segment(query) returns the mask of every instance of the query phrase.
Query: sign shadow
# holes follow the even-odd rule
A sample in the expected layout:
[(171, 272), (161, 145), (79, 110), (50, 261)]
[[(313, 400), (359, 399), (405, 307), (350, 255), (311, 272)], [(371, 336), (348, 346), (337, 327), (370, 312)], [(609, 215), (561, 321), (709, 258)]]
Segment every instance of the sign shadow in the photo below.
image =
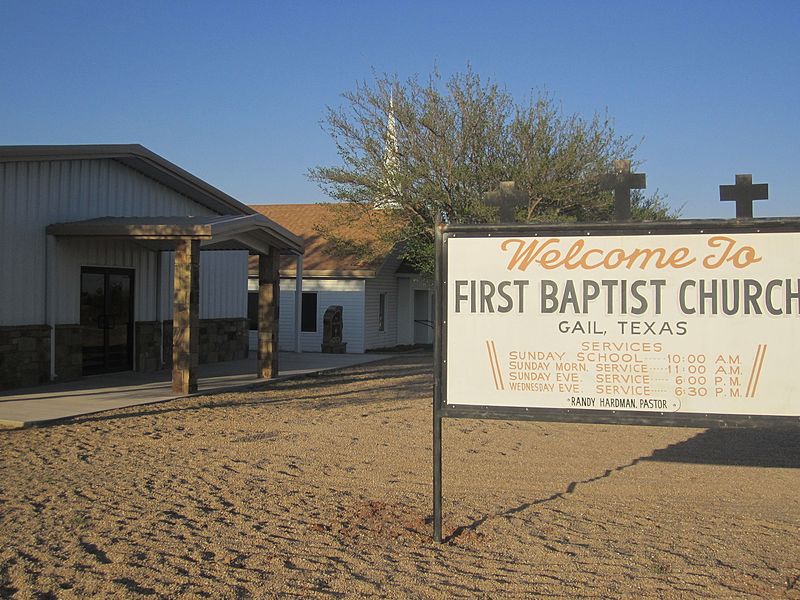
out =
[(720, 429), (707, 429), (684, 441), (654, 450), (650, 456), (641, 459), (645, 461), (651, 461), (736, 466), (746, 466), (776, 468), (800, 468), (800, 431), (783, 429)]
[(491, 518), (511, 516), (525, 511), (535, 506), (566, 498), (573, 493), (578, 486), (585, 485), (607, 478), (618, 472), (634, 467), (641, 462), (652, 461), (729, 466), (745, 466), (775, 468), (800, 468), (800, 431), (780, 429), (707, 429), (686, 440), (654, 450), (649, 456), (641, 456), (627, 463), (605, 470), (597, 475), (569, 483), (564, 490), (543, 498), (535, 499), (497, 513), (485, 515), (468, 524), (456, 527), (451, 534), (442, 539), (446, 543), (450, 543), (468, 531), (475, 531)]

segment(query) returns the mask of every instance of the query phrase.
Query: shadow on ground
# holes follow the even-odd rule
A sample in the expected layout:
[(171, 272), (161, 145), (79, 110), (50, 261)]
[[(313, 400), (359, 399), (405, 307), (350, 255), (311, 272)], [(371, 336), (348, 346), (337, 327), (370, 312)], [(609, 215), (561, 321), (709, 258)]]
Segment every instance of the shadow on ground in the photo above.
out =
[(641, 460), (669, 462), (720, 465), (783, 468), (800, 468), (800, 430), (750, 429), (709, 429), (696, 435), (685, 441), (654, 450), (652, 454)]
[(653, 451), (650, 455), (638, 457), (625, 464), (610, 468), (594, 476), (578, 481), (571, 481), (563, 491), (557, 492), (547, 497), (535, 499), (495, 514), (484, 515), (470, 523), (456, 528), (444, 541), (451, 542), (466, 533), (475, 531), (491, 518), (508, 517), (525, 511), (532, 507), (565, 498), (573, 493), (578, 486), (590, 484), (636, 466), (641, 462), (651, 461), (732, 466), (745, 466), (775, 468), (800, 468), (800, 430), (748, 429), (710, 429), (699, 433), (687, 440)]

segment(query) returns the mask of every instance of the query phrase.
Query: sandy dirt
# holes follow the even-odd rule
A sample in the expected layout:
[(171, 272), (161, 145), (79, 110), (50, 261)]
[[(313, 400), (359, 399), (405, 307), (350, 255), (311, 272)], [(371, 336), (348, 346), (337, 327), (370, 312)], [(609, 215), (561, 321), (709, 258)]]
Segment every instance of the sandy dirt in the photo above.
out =
[(800, 598), (800, 433), (453, 420), (444, 423), (444, 545), (431, 541), (431, 354), (411, 355), (319, 377), (287, 381), (244, 392), (203, 397), (106, 413), (38, 429), (0, 432), (0, 597), (59, 598), (209, 597), (214, 598), (307, 597), (494, 598), (533, 597), (745, 597)]

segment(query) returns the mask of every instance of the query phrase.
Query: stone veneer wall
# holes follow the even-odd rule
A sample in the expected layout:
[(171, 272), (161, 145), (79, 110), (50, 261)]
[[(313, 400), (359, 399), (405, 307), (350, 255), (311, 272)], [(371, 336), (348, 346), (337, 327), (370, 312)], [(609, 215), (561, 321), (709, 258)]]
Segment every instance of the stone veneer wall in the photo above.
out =
[[(24, 325), (20, 326), (0, 326), (0, 390), (37, 385), (50, 382), (50, 327), (46, 325)], [(248, 320), (243, 318), (232, 319), (209, 319), (200, 321), (200, 364), (248, 358)], [(77, 324), (56, 325), (55, 345), (56, 372), (58, 381), (68, 381), (82, 378), (82, 343), (81, 326)], [(154, 371), (160, 368), (159, 346), (161, 333), (158, 321), (146, 322), (135, 322), (135, 370), (140, 371)], [(172, 321), (164, 321), (164, 335), (163, 342), (165, 367), (172, 367)]]
[(249, 324), (246, 318), (238, 319), (209, 319), (200, 321), (200, 363), (210, 363), (244, 359), (247, 358), (249, 341)]
[(135, 342), (134, 370), (141, 372), (147, 372), (156, 371), (161, 368), (161, 357), (160, 353), (161, 337), (161, 323), (158, 321), (137, 321), (134, 328)]
[(39, 384), (48, 382), (50, 378), (50, 327), (46, 325), (25, 325), (21, 326), (0, 326), (0, 389), (8, 389)]
[[(248, 322), (247, 318), (232, 318), (228, 319), (206, 319), (200, 320), (200, 358), (201, 364), (243, 359), (247, 358), (249, 341)], [(165, 366), (172, 366), (172, 321), (164, 321), (164, 336), (163, 341)]]
[(55, 340), (55, 351), (56, 371), (57, 381), (68, 381), (78, 379), (82, 377), (83, 362), (82, 347), (82, 327), (78, 324), (70, 325), (56, 325)]

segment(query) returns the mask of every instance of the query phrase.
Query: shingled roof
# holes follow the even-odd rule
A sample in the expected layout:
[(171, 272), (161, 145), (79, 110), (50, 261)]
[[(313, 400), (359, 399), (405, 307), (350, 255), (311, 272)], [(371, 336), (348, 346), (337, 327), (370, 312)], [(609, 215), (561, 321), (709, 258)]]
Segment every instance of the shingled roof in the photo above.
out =
[[(375, 230), (374, 220), (382, 218), (381, 212), (343, 214), (341, 205), (327, 204), (269, 204), (265, 205), (251, 205), (250, 207), (303, 239), (305, 246), (303, 265), (304, 276), (315, 277), (374, 277), (387, 258), (392, 255), (394, 248), (378, 239)], [(371, 244), (375, 252), (375, 258), (371, 261), (355, 255), (337, 252), (334, 244), (317, 231), (319, 226), (330, 227), (336, 235), (344, 235), (361, 243), (365, 242)], [(293, 258), (284, 258), (281, 263), (280, 272), (282, 276), (293, 277), (296, 273), (296, 265)], [(257, 263), (251, 262), (251, 273), (257, 272)]]

